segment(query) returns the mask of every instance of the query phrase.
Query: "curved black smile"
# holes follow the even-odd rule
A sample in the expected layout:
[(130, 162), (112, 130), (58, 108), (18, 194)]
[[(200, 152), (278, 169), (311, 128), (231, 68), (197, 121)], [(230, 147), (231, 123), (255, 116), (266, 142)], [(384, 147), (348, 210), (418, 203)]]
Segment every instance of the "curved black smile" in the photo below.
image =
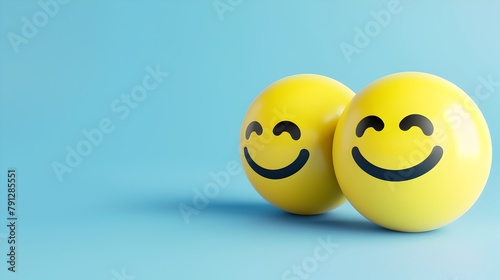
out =
[(301, 150), (298, 156), (292, 163), (285, 167), (278, 169), (267, 169), (262, 167), (253, 161), (248, 151), (247, 147), (244, 147), (244, 154), (247, 162), (252, 169), (258, 174), (263, 177), (270, 179), (282, 179), (290, 176), (294, 174), (300, 170), (305, 164), (309, 158), (309, 154), (308, 150), (304, 149)]
[(424, 160), (420, 163), (412, 167), (404, 169), (396, 170), (385, 169), (374, 165), (364, 158), (360, 151), (358, 147), (352, 147), (352, 155), (354, 160), (360, 168), (368, 174), (376, 178), (383, 180), (396, 182), (410, 180), (418, 177), (426, 173), (432, 169), (440, 160), (443, 154), (443, 149), (439, 146), (435, 146), (429, 156)]

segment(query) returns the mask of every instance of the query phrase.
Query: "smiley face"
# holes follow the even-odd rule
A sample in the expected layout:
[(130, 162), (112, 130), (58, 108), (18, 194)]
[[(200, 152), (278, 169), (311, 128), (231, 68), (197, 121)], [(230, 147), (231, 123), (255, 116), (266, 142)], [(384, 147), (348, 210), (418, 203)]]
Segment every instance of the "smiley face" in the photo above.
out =
[(487, 125), (478, 107), (463, 91), (453, 84), (439, 77), (424, 73), (408, 72), (390, 75), (373, 82), (355, 96), (340, 118), (335, 135), (332, 153), (336, 175), (343, 193), (350, 202), (363, 216), (381, 226), (398, 231), (418, 232), (432, 230), (443, 226), (462, 216), (474, 203), (481, 193), (486, 183), (491, 165), (491, 141)]
[[(388, 169), (377, 166), (368, 161), (362, 154), (357, 146), (352, 147), (352, 156), (356, 164), (366, 173), (378, 179), (390, 181), (404, 181), (416, 178), (425, 174), (437, 165), (443, 155), (443, 149), (439, 145), (435, 145), (428, 156), (424, 160), (413, 166), (402, 169)], [(431, 121), (427, 118), (419, 114), (412, 114), (403, 118), (399, 124), (399, 128), (403, 131), (406, 131), (415, 126), (421, 129), (423, 134), (427, 136), (432, 135), (434, 128)], [(371, 127), (377, 131), (381, 131), (384, 127), (384, 122), (378, 116), (371, 115), (362, 119), (358, 124), (356, 128), (356, 135), (359, 139), (364, 134), (365, 130)]]
[[(291, 163), (284, 167), (277, 169), (269, 169), (262, 167), (253, 160), (250, 155), (247, 147), (244, 147), (244, 152), (245, 158), (252, 170), (261, 176), (270, 179), (282, 179), (291, 176), (300, 170), (306, 163), (309, 158), (310, 152), (306, 149), (301, 149), (296, 159)], [(273, 129), (273, 135), (278, 136), (285, 131), (287, 131), (293, 140), (299, 140), (301, 133), (299, 127), (294, 123), (290, 121), (280, 121)], [(247, 127), (245, 135), (247, 140), (249, 139), (251, 133), (254, 132), (258, 135), (261, 135), (263, 131), (261, 124), (257, 121), (253, 121)]]
[(267, 87), (254, 101), (245, 116), (240, 134), (240, 153), (244, 169), (251, 183), (260, 195), (272, 204), (285, 211), (296, 214), (309, 215), (323, 213), (341, 205), (345, 202), (335, 177), (331, 155), (333, 136), (340, 114), (355, 94), (352, 91), (337, 81), (320, 75), (303, 74), (288, 77), (280, 80)]

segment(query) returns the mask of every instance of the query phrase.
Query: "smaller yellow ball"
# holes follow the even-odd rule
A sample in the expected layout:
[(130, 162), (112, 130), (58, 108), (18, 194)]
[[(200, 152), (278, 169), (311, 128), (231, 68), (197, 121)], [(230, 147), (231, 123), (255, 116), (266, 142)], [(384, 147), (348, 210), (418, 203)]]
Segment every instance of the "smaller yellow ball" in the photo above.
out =
[(340, 114), (355, 94), (344, 85), (327, 77), (310, 74), (301, 74), (284, 78), (270, 85), (254, 100), (244, 119), (240, 135), (240, 153), (246, 175), (259, 194), (272, 204), (285, 211), (296, 214), (309, 215), (324, 213), (343, 204), (345, 199), (340, 190), (335, 176), (331, 157), (333, 136)]

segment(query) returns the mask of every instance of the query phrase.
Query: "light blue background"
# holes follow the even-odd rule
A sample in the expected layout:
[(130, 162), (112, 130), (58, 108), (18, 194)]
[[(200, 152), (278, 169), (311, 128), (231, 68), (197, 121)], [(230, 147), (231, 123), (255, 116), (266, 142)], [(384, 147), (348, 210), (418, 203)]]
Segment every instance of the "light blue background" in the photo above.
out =
[[(0, 269), (1, 279), (128, 279), (181, 279), (280, 279), (286, 270), (312, 256), (320, 238), (330, 239), (340, 246), (311, 273), (311, 279), (500, 279), (500, 247), (498, 153), (500, 115), (498, 111), (500, 87), (496, 87), (486, 96), (473, 94), (482, 77), (500, 81), (500, 3), (496, 1), (401, 1), (401, 11), (348, 63), (339, 46), (343, 41), (352, 45), (356, 27), (364, 28), (373, 18), (370, 12), (386, 9), (389, 1), (249, 1), (220, 1), (234, 5), (220, 18), (211, 1), (72, 1), (59, 7), (59, 11), (16, 53), (8, 38), (10, 31), (20, 35), (24, 17), (30, 19), (43, 8), (35, 1), (4, 1), (0, 2)], [(186, 223), (178, 209), (180, 202), (191, 206), (194, 193), (213, 181), (209, 173), (224, 171), (228, 163), (239, 162), (237, 142), (241, 121), (250, 103), (261, 90), (277, 79), (296, 73), (317, 73), (335, 78), (357, 91), (376, 79), (391, 73), (410, 70), (433, 73), (454, 82), (476, 99), (489, 125), (494, 146), (494, 159), (491, 175), (482, 196), (469, 212), (451, 225), (435, 231), (421, 234), (405, 234), (384, 230), (368, 222), (348, 204), (330, 213), (314, 217), (289, 216), (267, 204), (253, 189), (242, 172), (230, 177), (230, 184), (211, 200), (210, 204)], [(88, 156), (59, 182), (51, 165), (55, 161), (64, 163), (67, 145), (74, 148), (84, 137), (81, 130), (97, 128), (102, 118), (109, 118), (116, 127)], [(6, 169), (15, 166), (18, 174), (18, 273), (6, 271)], [(143, 82), (147, 67), (157, 67), (170, 74), (123, 121), (110, 107), (113, 101)]]

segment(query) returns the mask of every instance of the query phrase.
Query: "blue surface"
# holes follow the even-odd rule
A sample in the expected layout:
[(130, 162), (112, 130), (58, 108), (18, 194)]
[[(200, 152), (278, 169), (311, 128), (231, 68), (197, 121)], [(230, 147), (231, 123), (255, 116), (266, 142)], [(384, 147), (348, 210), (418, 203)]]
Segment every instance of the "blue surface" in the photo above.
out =
[[(317, 279), (500, 279), (500, 248), (498, 151), (500, 120), (498, 109), (500, 90), (499, 2), (434, 1), (370, 1), (363, 4), (344, 1), (206, 1), (73, 1), (44, 9), (37, 1), (0, 1), (0, 279), (128, 279)], [(240, 124), (250, 103), (262, 89), (275, 80), (295, 73), (317, 73), (335, 78), (357, 91), (376, 79), (391, 73), (410, 70), (432, 73), (454, 82), (474, 98), (488, 120), (494, 147), (494, 159), (491, 175), (482, 196), (468, 213), (452, 224), (436, 231), (419, 234), (404, 234), (384, 230), (367, 221), (348, 204), (324, 215), (309, 218), (289, 215), (270, 206), (254, 191), (241, 170), (237, 146)], [(18, 178), (18, 245), (16, 273), (7, 272), (6, 177), (9, 167), (16, 167)], [(91, 146), (79, 147), (89, 154), (72, 162), (71, 173), (54, 173), (54, 162), (65, 164), (68, 149), (76, 149), (86, 138), (82, 131), (97, 129), (102, 121), (107, 132)], [(216, 189), (204, 208), (185, 219), (178, 208), (191, 206), (196, 193), (216, 182), (212, 173), (232, 172), (225, 187)], [(369, 42), (358, 39), (358, 49), (350, 55), (343, 55), (342, 42), (355, 46), (356, 28), (366, 28), (374, 35)], [(390, 20), (374, 25), (372, 11), (377, 11), (392, 9)], [(140, 96), (143, 79), (158, 67), (160, 75), (146, 84), (151, 90)], [(129, 105), (123, 99), (133, 90), (142, 100)], [(292, 275), (293, 265), (306, 266), (301, 277)], [(27, 27), (23, 18), (41, 25), (36, 31)], [(488, 87), (480, 86), (486, 78), (496, 82)], [(331, 247), (320, 247), (329, 240)]]

